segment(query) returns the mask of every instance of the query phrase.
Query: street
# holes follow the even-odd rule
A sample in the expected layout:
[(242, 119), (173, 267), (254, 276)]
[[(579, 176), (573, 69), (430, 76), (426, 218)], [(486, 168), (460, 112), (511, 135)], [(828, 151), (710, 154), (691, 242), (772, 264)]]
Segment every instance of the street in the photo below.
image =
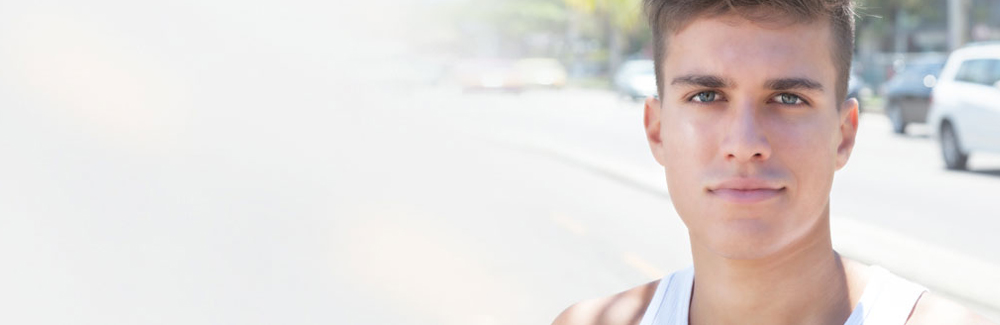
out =
[[(649, 282), (691, 264), (687, 231), (671, 205), (662, 169), (653, 160), (642, 131), (642, 105), (601, 89), (530, 90), (518, 93), (464, 92), (449, 85), (417, 86), (400, 77), (416, 49), (397, 41), (414, 35), (449, 36), (413, 26), (444, 18), (419, 11), (423, 2), (247, 2), (74, 2), (56, 1), (10, 3), (0, 14), (0, 150), (0, 324), (548, 324), (568, 305)], [(946, 171), (935, 142), (919, 124), (905, 136), (894, 135), (884, 114), (863, 113), (857, 144), (850, 162), (836, 177), (831, 197), (834, 246), (843, 255), (884, 267), (1000, 321), (1000, 204), (1000, 155), (974, 154), (968, 172)]]
[[(279, 323), (402, 324), (544, 324), (572, 302), (605, 295), (652, 280), (691, 263), (686, 231), (670, 204), (661, 172), (651, 157), (641, 131), (641, 104), (623, 100), (608, 91), (573, 89), (519, 93), (464, 93), (445, 87), (393, 92), (397, 96), (378, 96), (363, 90), (330, 105), (302, 105), (275, 111), (264, 106), (226, 106), (190, 113), (179, 132), (119, 130), (69, 124), (44, 109), (5, 112), (4, 139), (2, 257), (15, 262), (1, 272), (3, 323), (124, 324), (128, 323), (249, 324)], [(883, 115), (865, 114), (853, 160), (837, 176), (833, 195), (833, 220), (854, 220), (994, 267), (999, 263), (995, 194), (1000, 190), (1000, 159), (980, 155), (972, 159), (973, 172), (944, 172), (935, 145), (916, 128), (910, 136), (894, 136)], [(923, 252), (889, 251), (891, 255), (913, 257)], [(112, 133), (134, 132), (125, 139)], [(882, 262), (877, 255), (866, 262)]]

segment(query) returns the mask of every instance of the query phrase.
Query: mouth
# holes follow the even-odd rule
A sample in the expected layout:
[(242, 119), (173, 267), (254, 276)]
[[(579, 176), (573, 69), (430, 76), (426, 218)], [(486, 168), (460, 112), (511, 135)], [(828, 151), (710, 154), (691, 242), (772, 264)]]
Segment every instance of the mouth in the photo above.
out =
[(729, 202), (739, 204), (750, 204), (762, 202), (776, 197), (784, 192), (785, 188), (780, 188), (776, 189), (770, 188), (746, 189), (720, 188), (719, 189), (709, 190), (710, 194), (716, 197)]
[(776, 185), (765, 181), (754, 179), (737, 179), (724, 182), (714, 187), (708, 188), (708, 193), (712, 196), (734, 204), (751, 204), (763, 202), (777, 197), (785, 192), (785, 187)]

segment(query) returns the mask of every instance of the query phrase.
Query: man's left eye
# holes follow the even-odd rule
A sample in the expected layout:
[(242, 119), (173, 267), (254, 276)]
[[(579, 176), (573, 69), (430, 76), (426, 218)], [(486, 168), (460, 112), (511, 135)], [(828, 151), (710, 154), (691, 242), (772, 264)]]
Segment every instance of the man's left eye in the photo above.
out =
[(798, 95), (783, 93), (785, 94), (781, 94), (774, 96), (773, 100), (779, 103), (787, 105), (797, 105), (806, 103)]

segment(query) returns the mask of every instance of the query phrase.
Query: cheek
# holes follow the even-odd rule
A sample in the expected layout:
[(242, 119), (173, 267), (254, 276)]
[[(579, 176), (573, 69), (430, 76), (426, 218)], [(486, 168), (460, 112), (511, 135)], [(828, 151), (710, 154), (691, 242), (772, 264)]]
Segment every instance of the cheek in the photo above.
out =
[(713, 131), (714, 124), (700, 121), (696, 119), (674, 115), (668, 116), (661, 132), (665, 154), (665, 167), (666, 181), (671, 199), (675, 208), (685, 224), (691, 229), (699, 229), (697, 218), (690, 220), (692, 216), (702, 215), (705, 209), (703, 191), (704, 184), (700, 178), (711, 163), (716, 151), (718, 139)]
[(776, 131), (771, 141), (774, 159), (778, 160), (782, 166), (792, 173), (800, 192), (809, 192), (808, 197), (817, 197), (816, 193), (828, 192), (831, 186), (837, 158), (836, 151), (836, 145), (831, 140), (831, 135), (835, 130), (823, 123), (817, 122), (811, 123), (800, 123), (792, 125), (786, 124), (782, 127), (772, 128)]
[(687, 114), (683, 112), (674, 112), (665, 116), (663, 127), (661, 131), (661, 137), (664, 141), (664, 149), (667, 154), (668, 163), (673, 165), (682, 164), (686, 165), (703, 166), (712, 159), (720, 139), (715, 131), (718, 126), (717, 120), (706, 116)]
[(667, 179), (668, 188), (673, 192), (678, 193), (689, 192), (681, 189), (689, 189), (695, 181), (694, 177), (697, 173), (694, 169), (698, 160), (695, 152), (698, 148), (703, 147), (704, 141), (695, 133), (691, 127), (681, 124), (673, 123), (667, 125), (662, 134), (665, 157), (665, 162), (664, 166)]
[(695, 199), (697, 191), (701, 186), (699, 177), (704, 173), (704, 169), (711, 164), (717, 145), (716, 139), (711, 132), (712, 126), (703, 123), (699, 123), (695, 120), (686, 119), (679, 123), (670, 123), (663, 134), (665, 158), (665, 171), (668, 179), (667, 183), (670, 190), (684, 194), (688, 198), (678, 198), (678, 202)]

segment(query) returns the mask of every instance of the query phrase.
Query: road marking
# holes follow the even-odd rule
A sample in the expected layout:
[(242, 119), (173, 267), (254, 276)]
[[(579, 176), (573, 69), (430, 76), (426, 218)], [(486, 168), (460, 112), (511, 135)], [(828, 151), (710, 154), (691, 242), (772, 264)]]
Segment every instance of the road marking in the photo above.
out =
[(586, 234), (586, 228), (582, 224), (563, 214), (554, 211), (551, 215), (552, 219), (557, 225), (566, 230), (578, 236), (582, 236)]
[(651, 280), (659, 279), (663, 277), (665, 273), (661, 270), (640, 257), (636, 254), (632, 252), (625, 252), (622, 257), (625, 263), (632, 267), (641, 273), (646, 276)]

